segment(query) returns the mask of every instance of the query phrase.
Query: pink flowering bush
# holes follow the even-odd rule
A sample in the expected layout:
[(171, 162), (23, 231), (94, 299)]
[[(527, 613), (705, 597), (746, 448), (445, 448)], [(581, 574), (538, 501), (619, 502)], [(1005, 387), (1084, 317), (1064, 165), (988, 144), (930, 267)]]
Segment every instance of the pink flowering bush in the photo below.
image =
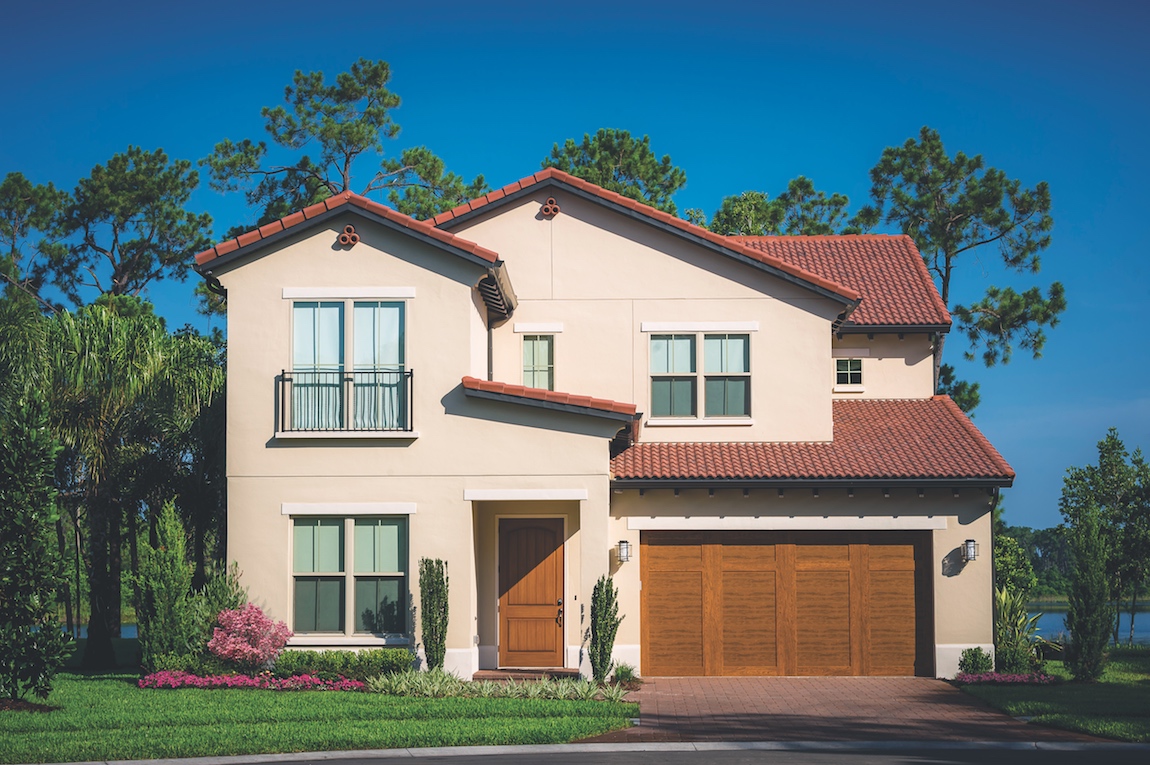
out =
[(217, 657), (246, 669), (269, 668), (293, 634), (284, 622), (276, 622), (267, 617), (258, 606), (249, 602), (242, 609), (221, 611), (217, 619), (219, 626), (213, 630), (213, 636), (207, 645), (208, 650)]
[(327, 680), (310, 675), (296, 675), (280, 679), (268, 673), (261, 673), (254, 676), (248, 675), (219, 675), (204, 677), (180, 671), (162, 671), (147, 675), (138, 681), (139, 688), (152, 688), (163, 689), (186, 688), (214, 689), (223, 688), (245, 688), (284, 691), (328, 690), (333, 691), (361, 691), (365, 689), (365, 684), (359, 681), (342, 678), (338, 680)]
[(1017, 684), (1048, 685), (1060, 682), (1058, 677), (1042, 673), (1014, 674), (989, 672), (980, 674), (958, 673), (955, 678), (955, 683), (964, 684), (1012, 685)]

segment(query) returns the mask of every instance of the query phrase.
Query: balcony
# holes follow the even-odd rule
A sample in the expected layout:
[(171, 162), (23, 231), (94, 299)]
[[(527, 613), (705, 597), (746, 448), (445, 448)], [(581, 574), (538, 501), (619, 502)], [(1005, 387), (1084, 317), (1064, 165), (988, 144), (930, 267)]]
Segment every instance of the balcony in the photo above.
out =
[(307, 436), (342, 435), (352, 437), (356, 434), (409, 434), (414, 437), (411, 409), (413, 385), (413, 372), (409, 370), (327, 371), (284, 371), (276, 378), (278, 417), (276, 432), (282, 436)]

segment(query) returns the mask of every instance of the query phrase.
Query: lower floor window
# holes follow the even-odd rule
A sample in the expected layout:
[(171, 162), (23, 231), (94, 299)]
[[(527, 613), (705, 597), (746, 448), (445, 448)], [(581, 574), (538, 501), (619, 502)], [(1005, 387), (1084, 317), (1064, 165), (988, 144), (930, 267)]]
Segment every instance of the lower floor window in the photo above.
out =
[(293, 525), (294, 629), (298, 632), (396, 634), (407, 633), (407, 517), (386, 516), (365, 518), (295, 518)]

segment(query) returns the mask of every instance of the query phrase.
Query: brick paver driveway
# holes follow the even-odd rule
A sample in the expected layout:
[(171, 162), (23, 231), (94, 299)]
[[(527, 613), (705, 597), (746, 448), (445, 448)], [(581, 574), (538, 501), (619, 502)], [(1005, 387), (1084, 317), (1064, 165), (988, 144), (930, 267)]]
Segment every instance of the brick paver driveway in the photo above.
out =
[(627, 700), (639, 702), (641, 725), (589, 740), (606, 742), (693, 741), (1102, 741), (1093, 737), (1026, 724), (992, 708), (940, 680), (924, 678), (815, 677), (751, 678), (651, 678)]

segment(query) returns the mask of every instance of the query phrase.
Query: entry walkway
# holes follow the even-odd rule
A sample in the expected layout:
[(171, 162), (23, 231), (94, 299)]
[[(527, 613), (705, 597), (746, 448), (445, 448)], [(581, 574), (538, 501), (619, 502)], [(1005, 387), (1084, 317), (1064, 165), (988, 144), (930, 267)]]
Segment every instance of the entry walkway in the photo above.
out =
[(1100, 742), (1104, 739), (1027, 724), (994, 709), (941, 680), (925, 678), (817, 677), (753, 678), (710, 677), (704, 678), (647, 678), (642, 689), (627, 698), (640, 704), (640, 726), (587, 740), (597, 742), (816, 741), (1016, 741)]

